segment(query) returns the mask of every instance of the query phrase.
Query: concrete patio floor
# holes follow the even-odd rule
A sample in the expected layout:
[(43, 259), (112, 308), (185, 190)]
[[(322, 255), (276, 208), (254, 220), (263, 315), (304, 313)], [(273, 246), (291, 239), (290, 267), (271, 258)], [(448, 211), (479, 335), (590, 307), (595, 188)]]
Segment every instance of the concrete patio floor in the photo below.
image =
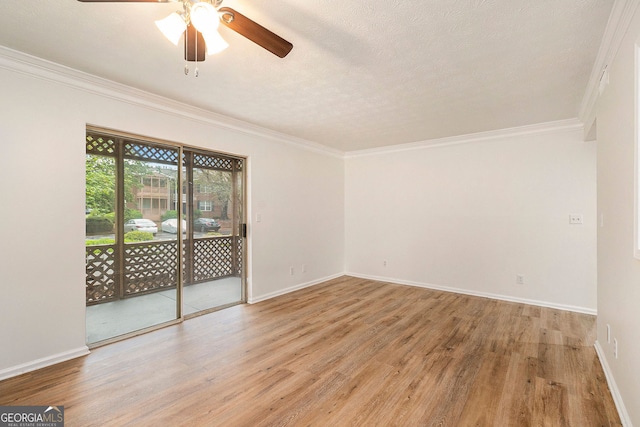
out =
[[(163, 291), (96, 305), (88, 306), (86, 310), (86, 342), (91, 344), (141, 329), (176, 319), (176, 289)], [(185, 286), (183, 293), (183, 314), (187, 315), (192, 313), (241, 301), (241, 279), (237, 277), (231, 277), (208, 282)]]

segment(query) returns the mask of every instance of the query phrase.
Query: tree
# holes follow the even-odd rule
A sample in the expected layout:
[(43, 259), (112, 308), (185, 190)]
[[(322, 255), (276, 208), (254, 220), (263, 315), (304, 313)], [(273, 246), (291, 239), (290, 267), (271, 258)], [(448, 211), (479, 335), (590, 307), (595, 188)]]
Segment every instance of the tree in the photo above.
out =
[(113, 212), (115, 208), (115, 159), (109, 157), (99, 156), (88, 154), (86, 157), (86, 208), (99, 213), (103, 213)]
[(229, 219), (228, 212), (228, 208), (232, 192), (232, 174), (226, 171), (202, 169), (198, 169), (198, 176), (193, 179), (199, 184), (203, 184), (212, 189), (212, 192), (220, 203), (222, 203), (221, 218), (224, 220)]
[[(104, 214), (115, 211), (115, 176), (116, 172), (115, 159), (111, 157), (88, 154), (86, 156), (86, 207), (93, 212)], [(144, 162), (126, 159), (125, 161), (124, 192), (124, 199), (127, 204), (131, 205), (135, 205), (135, 187), (140, 184), (141, 178), (154, 170)]]

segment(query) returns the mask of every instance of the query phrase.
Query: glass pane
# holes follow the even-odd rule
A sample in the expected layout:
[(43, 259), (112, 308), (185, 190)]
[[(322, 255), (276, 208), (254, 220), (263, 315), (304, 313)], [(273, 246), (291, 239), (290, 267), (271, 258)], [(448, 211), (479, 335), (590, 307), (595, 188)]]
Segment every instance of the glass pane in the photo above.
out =
[(183, 308), (185, 315), (240, 302), (242, 298), (241, 270), (237, 258), (237, 245), (238, 237), (235, 231), (240, 220), (235, 209), (237, 186), (234, 182), (237, 174), (232, 168), (221, 168), (220, 165), (231, 164), (228, 159), (197, 154), (195, 162), (203, 167), (193, 167), (193, 199), (190, 205), (193, 225), (190, 235), (193, 239), (193, 254), (185, 272), (185, 285), (183, 293)]
[[(109, 185), (113, 188), (109, 216), (115, 219), (118, 205), (122, 206), (123, 216), (120, 229), (116, 220), (109, 236), (112, 247), (105, 252), (102, 248), (93, 247), (87, 251), (87, 270), (104, 270), (105, 264), (96, 263), (96, 258), (109, 258), (109, 268), (113, 273), (113, 285), (108, 298), (87, 300), (87, 342), (91, 344), (176, 319), (178, 315), (177, 305), (178, 257), (178, 239), (175, 230), (171, 230), (166, 220), (175, 222), (175, 213), (166, 209), (176, 204), (177, 150), (147, 146), (138, 143), (129, 146), (124, 159), (104, 158), (99, 164), (110, 163)], [(93, 176), (94, 160), (87, 155), (87, 194), (96, 193)], [(118, 204), (115, 198), (117, 161), (122, 162), (121, 191)], [(169, 161), (158, 162), (150, 155), (162, 155), (165, 159), (176, 159), (173, 165)]]
[(116, 196), (115, 178), (116, 174), (115, 159), (110, 157), (86, 154), (86, 232), (85, 236), (86, 248), (86, 302), (88, 306), (104, 303), (117, 299), (116, 272), (115, 239), (114, 232)]
[(103, 319), (94, 314), (102, 310), (98, 307), (108, 306), (115, 303), (119, 298), (119, 290), (117, 262), (118, 257), (114, 229), (115, 224), (116, 190), (116, 158), (97, 155), (87, 154), (86, 159), (86, 248), (86, 268), (87, 342), (92, 343), (110, 337), (105, 335), (101, 326)]

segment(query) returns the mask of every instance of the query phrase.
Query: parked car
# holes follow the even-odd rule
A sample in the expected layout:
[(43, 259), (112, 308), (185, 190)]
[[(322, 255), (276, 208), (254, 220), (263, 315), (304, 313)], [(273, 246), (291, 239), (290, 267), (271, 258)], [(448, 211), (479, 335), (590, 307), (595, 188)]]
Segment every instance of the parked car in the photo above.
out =
[(210, 218), (199, 218), (195, 220), (194, 225), (195, 230), (203, 232), (209, 231), (213, 231), (217, 232), (222, 226), (214, 219)]
[[(178, 226), (176, 218), (172, 218), (166, 220), (161, 223), (161, 228), (163, 232), (166, 232), (176, 234)], [(187, 220), (182, 220), (182, 233), (186, 233), (187, 226), (186, 221)]]
[(149, 232), (155, 235), (158, 231), (157, 225), (152, 221), (148, 219), (131, 219), (126, 221), (124, 225), (124, 232), (134, 231), (138, 231)]

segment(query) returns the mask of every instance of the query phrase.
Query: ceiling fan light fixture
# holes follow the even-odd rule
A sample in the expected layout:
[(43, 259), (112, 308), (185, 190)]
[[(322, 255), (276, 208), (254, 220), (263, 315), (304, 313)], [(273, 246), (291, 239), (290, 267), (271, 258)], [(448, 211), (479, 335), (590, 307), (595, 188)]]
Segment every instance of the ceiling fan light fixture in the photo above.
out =
[[(229, 7), (221, 7), (223, 0), (77, 0), (83, 2), (103, 3), (108, 2), (143, 2), (176, 3), (182, 5), (182, 12), (176, 12), (164, 19), (155, 21), (157, 26), (161, 31), (174, 45), (178, 44), (183, 33), (184, 35), (185, 61), (203, 61), (206, 56), (206, 50), (210, 54), (218, 52), (228, 46), (217, 32), (221, 20), (226, 27), (281, 58), (286, 57), (293, 48), (293, 44), (242, 14)], [(209, 40), (209, 48), (204, 38), (206, 33)]]
[(206, 46), (208, 55), (212, 55), (220, 52), (226, 49), (229, 45), (222, 37), (217, 31), (211, 31), (207, 33), (203, 33), (203, 37), (205, 41)]
[(217, 11), (210, 3), (204, 1), (200, 1), (191, 6), (190, 15), (191, 22), (198, 31), (203, 34), (216, 31), (220, 23)]
[(175, 12), (165, 18), (155, 21), (156, 25), (165, 37), (175, 45), (177, 46), (181, 36), (186, 30), (187, 26), (182, 16)]

